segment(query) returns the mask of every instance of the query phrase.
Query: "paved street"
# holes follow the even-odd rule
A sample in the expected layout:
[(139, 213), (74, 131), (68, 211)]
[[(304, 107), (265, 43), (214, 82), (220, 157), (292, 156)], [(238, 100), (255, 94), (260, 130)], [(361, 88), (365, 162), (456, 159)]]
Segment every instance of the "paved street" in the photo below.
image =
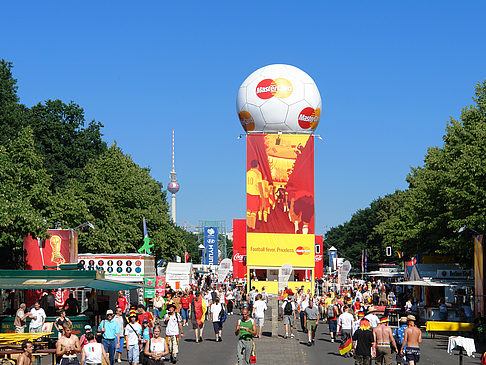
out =
[[(319, 325), (315, 346), (310, 347), (306, 345), (307, 339), (306, 335), (300, 331), (300, 324), (296, 324), (298, 328), (295, 339), (284, 339), (282, 336), (284, 332), (281, 322), (279, 322), (279, 338), (270, 338), (270, 311), (267, 312), (264, 336), (260, 339), (255, 339), (258, 364), (274, 364), (278, 363), (312, 365), (325, 363), (335, 365), (345, 364), (350, 365), (354, 364), (353, 360), (339, 355), (338, 344), (330, 342), (326, 323)], [(178, 364), (203, 364), (236, 365), (236, 352), (237, 339), (234, 333), (236, 321), (240, 316), (229, 316), (224, 326), (223, 333), (223, 341), (217, 343), (214, 339), (214, 331), (210, 322), (206, 322), (203, 342), (196, 344), (192, 327), (184, 327), (184, 337), (180, 345), (180, 359)], [(421, 345), (422, 353), (420, 364), (435, 365), (459, 364), (459, 356), (447, 354), (447, 337), (438, 335), (435, 339), (425, 338), (425, 334)], [(480, 364), (479, 358), (469, 358), (464, 356), (464, 365), (475, 364)], [(50, 359), (45, 358), (41, 365), (47, 365), (51, 363)], [(122, 364), (127, 364), (124, 352)]]

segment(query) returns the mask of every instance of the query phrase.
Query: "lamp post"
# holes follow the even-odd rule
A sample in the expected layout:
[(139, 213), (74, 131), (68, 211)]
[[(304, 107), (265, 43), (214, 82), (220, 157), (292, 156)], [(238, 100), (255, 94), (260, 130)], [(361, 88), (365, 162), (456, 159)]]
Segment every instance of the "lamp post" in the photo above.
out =
[(466, 231), (470, 231), (473, 235), (474, 239), (474, 280), (475, 284), (474, 303), (475, 315), (480, 314), (484, 316), (484, 298), (486, 291), (484, 277), (484, 270), (486, 267), (484, 254), (483, 239), (484, 235), (473, 229), (465, 225), (458, 230), (458, 233), (462, 233)]

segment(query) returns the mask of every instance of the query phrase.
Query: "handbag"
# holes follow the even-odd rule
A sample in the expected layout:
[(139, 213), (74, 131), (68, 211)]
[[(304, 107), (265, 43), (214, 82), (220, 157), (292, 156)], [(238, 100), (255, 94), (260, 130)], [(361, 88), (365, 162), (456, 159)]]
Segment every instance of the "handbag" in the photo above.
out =
[(220, 312), (219, 315), (219, 321), (222, 323), (224, 323), (227, 318), (227, 313), (225, 309), (225, 305), (224, 307), (223, 304)]

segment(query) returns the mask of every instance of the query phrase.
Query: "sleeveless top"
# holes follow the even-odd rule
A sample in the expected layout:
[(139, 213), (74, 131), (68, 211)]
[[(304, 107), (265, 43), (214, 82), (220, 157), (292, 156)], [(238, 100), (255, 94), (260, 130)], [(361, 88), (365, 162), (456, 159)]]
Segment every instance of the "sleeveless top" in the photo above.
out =
[[(149, 346), (151, 354), (153, 352), (154, 352), (158, 355), (163, 353), (165, 348), (165, 339), (162, 339), (162, 342), (154, 342), (152, 339)], [(156, 356), (155, 359), (159, 359), (163, 356), (159, 355), (161, 356)]]
[[(251, 330), (253, 329), (253, 323), (254, 323), (253, 319), (249, 318), (247, 321), (239, 320), (238, 319), (238, 324), (239, 326), (247, 328)], [(244, 329), (240, 329), (239, 333), (238, 334), (239, 339), (247, 340), (251, 340), (253, 336), (252, 336), (250, 332)]]
[(102, 362), (102, 347), (101, 349), (102, 344), (100, 343), (89, 343), (83, 347), (83, 350), (85, 354), (86, 364), (101, 364)]

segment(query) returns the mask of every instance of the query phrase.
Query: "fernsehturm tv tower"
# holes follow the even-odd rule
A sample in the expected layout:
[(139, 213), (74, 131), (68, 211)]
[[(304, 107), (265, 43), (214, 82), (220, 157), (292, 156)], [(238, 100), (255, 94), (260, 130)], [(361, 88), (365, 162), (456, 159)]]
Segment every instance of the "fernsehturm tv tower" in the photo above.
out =
[(176, 173), (175, 168), (175, 150), (174, 145), (175, 147), (174, 129), (172, 132), (172, 170), (170, 173), (170, 182), (169, 182), (167, 190), (171, 193), (171, 218), (173, 223), (176, 224), (176, 203), (175, 194), (179, 191), (180, 187), (178, 182), (177, 181)]

